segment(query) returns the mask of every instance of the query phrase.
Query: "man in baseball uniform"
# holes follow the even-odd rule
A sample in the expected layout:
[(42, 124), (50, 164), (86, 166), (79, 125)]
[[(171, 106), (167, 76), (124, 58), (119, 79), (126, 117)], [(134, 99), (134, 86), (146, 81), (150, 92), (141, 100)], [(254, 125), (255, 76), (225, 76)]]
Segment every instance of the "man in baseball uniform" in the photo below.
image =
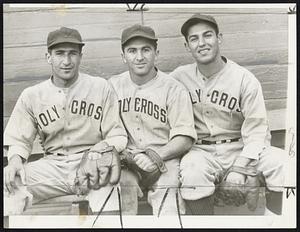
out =
[[(154, 215), (162, 214), (166, 215), (177, 214), (176, 198), (176, 194), (179, 184), (179, 158), (189, 150), (196, 138), (196, 132), (194, 128), (194, 123), (192, 111), (192, 106), (187, 91), (179, 82), (157, 69), (155, 65), (159, 52), (157, 49), (157, 39), (152, 28), (145, 26), (136, 24), (123, 30), (121, 40), (123, 62), (128, 66), (129, 71), (113, 77), (109, 80), (118, 95), (119, 107), (121, 118), (128, 134), (129, 139), (126, 150), (126, 155), (130, 154), (131, 164), (141, 171), (139, 172), (123, 169), (120, 183), (122, 192), (122, 209), (125, 214), (136, 214), (138, 196), (142, 196), (140, 188), (141, 182), (148, 186), (148, 201), (152, 207)], [(161, 172), (157, 180), (153, 182), (152, 177), (158, 175), (147, 174), (158, 168)], [(181, 199), (177, 198), (181, 212), (184, 212)], [(155, 153), (156, 164), (151, 158)], [(139, 176), (143, 171), (144, 175)]]
[[(127, 135), (119, 115), (118, 101), (112, 88), (105, 79), (84, 74), (79, 72), (82, 55), (82, 48), (84, 44), (78, 30), (63, 27), (48, 34), (46, 58), (52, 69), (52, 74), (49, 79), (31, 87), (25, 89), (20, 96), (14, 108), (4, 133), (4, 145), (8, 145), (8, 165), (5, 169), (5, 189), (7, 198), (11, 196), (18, 190), (17, 177), (26, 185), (28, 190), (33, 196), (33, 203), (59, 196), (76, 193), (74, 182), (76, 171), (90, 160), (90, 156), (84, 160), (84, 164), (80, 164), (84, 152), (90, 150), (95, 151), (93, 155), (98, 157), (98, 153), (112, 145), (119, 153), (125, 148), (127, 143)], [(41, 144), (44, 150), (44, 157), (36, 161), (27, 164), (27, 160), (31, 153), (34, 140), (37, 134), (40, 138)], [(89, 168), (85, 168), (86, 178), (90, 177), (89, 187), (93, 193), (99, 188), (100, 177), (98, 173), (92, 177)]]
[[(182, 158), (180, 166), (180, 172), (182, 184), (181, 194), (186, 204), (187, 214), (213, 214), (213, 194), (215, 190), (215, 184), (219, 178), (218, 173), (226, 172), (231, 167), (236, 167), (240, 169), (253, 168), (262, 173), (267, 189), (266, 194), (266, 213), (281, 214), (282, 196), (282, 187), (284, 183), (283, 162), (285, 155), (283, 150), (270, 146), (270, 136), (265, 105), (261, 85), (252, 73), (220, 54), (220, 45), (222, 41), (222, 37), (215, 19), (210, 15), (195, 14), (182, 25), (181, 32), (185, 38), (185, 46), (194, 58), (195, 63), (182, 66), (175, 69), (170, 75), (180, 82), (188, 89), (193, 108), (197, 136), (197, 140), (191, 151)], [(225, 181), (237, 186), (245, 183), (246, 175), (231, 170)], [(185, 186), (194, 186), (194, 188), (185, 188)]]

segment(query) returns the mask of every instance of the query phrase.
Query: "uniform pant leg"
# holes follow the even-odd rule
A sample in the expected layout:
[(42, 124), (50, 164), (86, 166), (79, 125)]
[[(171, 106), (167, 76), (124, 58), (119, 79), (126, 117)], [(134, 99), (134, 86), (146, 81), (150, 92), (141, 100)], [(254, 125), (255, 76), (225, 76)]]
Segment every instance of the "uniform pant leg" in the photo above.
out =
[(33, 203), (37, 203), (37, 202), (51, 198), (68, 194), (73, 194), (73, 181), (69, 177), (70, 175), (76, 168), (79, 165), (80, 159), (75, 159), (70, 160), (65, 157), (54, 157), (48, 156), (36, 161), (28, 163), (25, 167), (26, 178), (26, 182), (28, 186), (28, 190), (33, 196)]
[(127, 215), (137, 215), (138, 209), (138, 198), (143, 196), (143, 194), (138, 184), (138, 178), (134, 173), (129, 170), (126, 169), (122, 169), (121, 174), (120, 182), (121, 190), (122, 211), (122, 214)]
[(215, 154), (209, 152), (199, 148), (193, 147), (189, 153), (185, 154), (181, 160), (180, 165), (180, 178), (182, 185), (180, 189), (183, 199), (188, 200), (197, 200), (202, 198), (207, 197), (213, 194), (215, 190), (215, 185), (214, 183), (216, 179), (216, 173), (222, 170), (222, 168), (218, 161), (215, 158)]
[[(178, 188), (180, 184), (179, 177), (179, 159), (173, 159), (164, 162), (168, 171), (164, 173), (163, 172), (158, 180), (154, 185), (152, 189), (148, 191), (148, 202), (152, 207), (153, 211), (153, 215), (157, 215), (163, 199), (168, 187), (170, 187), (167, 197), (166, 197), (161, 211), (161, 215), (177, 215), (176, 192), (178, 192)], [(178, 194), (179, 208), (182, 214), (184, 212), (184, 204), (180, 194)]]
[(271, 146), (269, 147), (268, 147), (260, 154), (259, 158), (258, 167), (257, 167), (259, 171), (261, 171), (265, 179), (266, 185), (267, 188), (272, 191), (279, 192), (283, 191), (284, 181), (284, 166), (287, 156), (286, 152), (284, 150)]

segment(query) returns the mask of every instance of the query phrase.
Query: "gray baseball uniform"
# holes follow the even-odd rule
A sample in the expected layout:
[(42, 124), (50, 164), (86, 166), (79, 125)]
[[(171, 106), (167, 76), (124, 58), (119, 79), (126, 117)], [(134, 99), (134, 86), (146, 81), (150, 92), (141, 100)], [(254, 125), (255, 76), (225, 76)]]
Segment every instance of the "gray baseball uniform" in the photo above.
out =
[(50, 79), (24, 90), (18, 100), (5, 130), (4, 137), (4, 145), (9, 145), (8, 158), (17, 153), (25, 159), (29, 158), (32, 148), (32, 144), (37, 134), (40, 136), (41, 142), (45, 153), (45, 157), (35, 162), (29, 163), (26, 167), (26, 178), (29, 189), (33, 194), (36, 202), (37, 201), (61, 195), (74, 193), (72, 186), (74, 179), (76, 170), (79, 164), (82, 152), (90, 148), (100, 142), (105, 142), (116, 147), (118, 151), (124, 150), (127, 142), (127, 135), (123, 125), (119, 116), (118, 104), (116, 96), (110, 85), (103, 78), (95, 77), (80, 73), (78, 79), (68, 88), (60, 88), (55, 86)]
[(181, 174), (183, 186), (196, 186), (196, 188), (182, 188), (181, 192), (184, 199), (191, 200), (199, 199), (211, 195), (214, 191), (215, 175), (217, 171), (223, 170), (229, 168), (233, 163), (237, 156), (243, 156), (255, 160), (252, 164), (258, 161), (258, 169), (264, 174), (268, 188), (274, 191), (280, 191), (279, 186), (283, 186), (284, 179), (283, 172), (283, 164), (282, 159), (285, 157), (282, 150), (270, 146), (270, 135), (261, 85), (252, 73), (230, 60), (223, 57), (226, 63), (223, 69), (209, 78), (204, 77), (198, 70), (196, 63), (182, 66), (174, 70), (170, 75), (182, 83), (188, 89), (193, 107), (195, 123), (198, 139), (191, 151), (182, 158), (181, 165)]
[[(196, 133), (194, 127), (194, 123), (191, 103), (187, 92), (181, 84), (162, 72), (158, 70), (157, 75), (155, 78), (143, 85), (139, 86), (132, 81), (128, 72), (123, 73), (118, 76), (113, 77), (109, 80), (112, 84), (118, 96), (120, 114), (125, 127), (128, 133), (128, 142), (127, 149), (134, 153), (144, 152), (148, 148), (155, 149), (165, 145), (174, 137), (178, 135), (183, 135), (196, 139)], [(173, 159), (165, 162), (168, 172), (162, 174), (152, 190), (148, 191), (148, 202), (152, 205), (154, 214), (157, 214), (160, 204), (168, 186), (179, 186), (179, 181), (178, 177), (179, 171), (179, 159)], [(176, 188), (171, 188), (163, 208), (162, 214), (177, 214), (175, 196)], [(129, 184), (128, 176), (121, 178), (121, 187), (123, 181)], [(133, 182), (137, 182), (134, 178)]]

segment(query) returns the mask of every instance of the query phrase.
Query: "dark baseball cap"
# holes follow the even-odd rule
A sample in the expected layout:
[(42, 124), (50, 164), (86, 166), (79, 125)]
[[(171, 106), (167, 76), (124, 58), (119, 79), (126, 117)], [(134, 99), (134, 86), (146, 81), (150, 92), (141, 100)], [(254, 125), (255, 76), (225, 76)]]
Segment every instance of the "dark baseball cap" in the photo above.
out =
[(84, 46), (80, 33), (75, 29), (73, 29), (65, 27), (61, 27), (60, 29), (53, 31), (48, 34), (47, 43), (47, 47), (49, 48), (55, 45), (62, 43), (71, 43), (78, 44), (82, 46)]
[(188, 29), (192, 26), (198, 23), (199, 22), (207, 22), (212, 24), (216, 27), (217, 33), (219, 30), (218, 25), (214, 17), (210, 16), (211, 15), (206, 15), (198, 13), (192, 16), (182, 25), (181, 30), (182, 35), (184, 35), (186, 37)]
[(138, 24), (136, 24), (123, 30), (121, 38), (121, 44), (123, 45), (129, 40), (135, 37), (141, 37), (156, 41), (159, 40), (155, 37), (155, 33), (154, 31), (151, 27), (145, 26)]

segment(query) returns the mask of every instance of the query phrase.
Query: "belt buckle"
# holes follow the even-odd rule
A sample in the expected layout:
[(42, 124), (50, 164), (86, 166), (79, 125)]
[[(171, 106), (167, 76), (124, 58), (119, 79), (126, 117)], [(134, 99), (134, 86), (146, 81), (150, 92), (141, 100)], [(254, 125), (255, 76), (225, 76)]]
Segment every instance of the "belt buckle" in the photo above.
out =
[(220, 141), (215, 141), (216, 144), (222, 144), (222, 140), (218, 140)]

